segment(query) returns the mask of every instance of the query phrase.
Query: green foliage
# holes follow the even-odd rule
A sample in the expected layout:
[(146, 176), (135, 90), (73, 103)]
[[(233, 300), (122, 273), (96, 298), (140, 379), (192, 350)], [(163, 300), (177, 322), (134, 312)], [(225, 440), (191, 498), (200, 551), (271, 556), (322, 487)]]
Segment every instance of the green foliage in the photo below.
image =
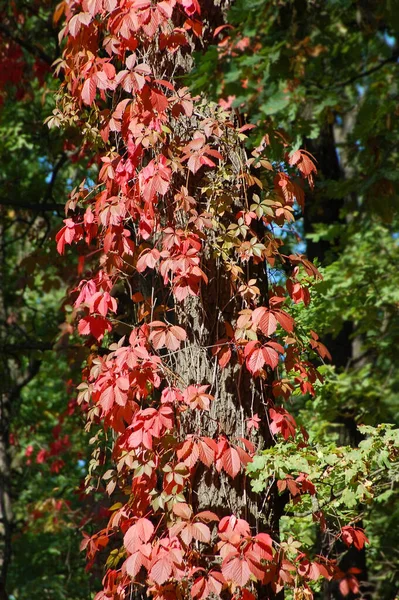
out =
[[(85, 172), (85, 165), (73, 165), (75, 149), (72, 138), (67, 143), (57, 130), (50, 132), (43, 122), (53, 109), (55, 84), (50, 66), (59, 52), (52, 23), (52, 13), (56, 3), (51, 1), (26, 3), (18, 1), (2, 4), (0, 10), (0, 51), (3, 67), (0, 79), (0, 134), (1, 138), (0, 213), (0, 374), (3, 392), (12, 398), (10, 414), (0, 410), (0, 430), (10, 432), (10, 448), (11, 474), (0, 472), (0, 477), (10, 477), (13, 514), (10, 568), (6, 588), (11, 599), (46, 598), (53, 600), (83, 600), (91, 597), (89, 581), (79, 549), (83, 519), (86, 515), (87, 502), (76, 493), (84, 476), (83, 466), (87, 458), (87, 442), (82, 434), (82, 421), (76, 408), (70, 405), (74, 369), (81, 364), (83, 355), (76, 356), (61, 328), (64, 318), (61, 309), (63, 299), (76, 267), (73, 262), (67, 266), (57, 257), (53, 236), (62, 221), (64, 200), (76, 175)], [(6, 78), (15, 71), (19, 76)]]
[[(236, 0), (227, 16), (234, 29), (222, 31), (217, 39), (227, 38), (219, 48), (213, 47), (198, 62), (192, 78), (194, 88), (231, 100), (257, 128), (258, 141), (268, 133), (269, 151), (277, 164), (284, 152), (279, 135), (272, 133), (277, 129), (288, 142), (304, 146), (314, 154), (319, 166), (314, 192), (306, 196), (306, 220), (297, 224), (324, 278), (312, 289), (312, 301), (306, 311), (298, 304), (294, 315), (304, 336), (313, 328), (333, 352), (333, 365), (321, 365), (324, 383), (318, 385), (316, 398), (293, 397), (294, 415), (310, 431), (311, 447), (281, 441), (249, 465), (255, 491), (263, 493), (273, 479), (306, 471), (319, 481), (317, 503), (326, 505), (333, 520), (344, 514), (355, 520), (359, 514), (372, 544), (367, 550), (367, 564), (375, 598), (391, 599), (396, 596), (399, 565), (395, 541), (399, 534), (397, 458), (393, 445), (398, 443), (396, 426), (399, 422), (398, 336), (399, 332), (398, 221), (398, 155), (397, 86), (399, 17), (399, 2), (314, 1)], [(319, 532), (311, 517), (294, 517), (295, 512), (312, 513), (312, 499), (305, 495), (282, 521), (282, 539), (292, 536), (320, 552)], [(207, 68), (219, 76), (205, 79)]]
[(396, 349), (399, 341), (398, 282), (396, 265), (399, 257), (399, 246), (394, 226), (387, 226), (371, 217), (360, 229), (354, 214), (354, 219), (348, 226), (318, 226), (316, 234), (308, 235), (314, 240), (320, 237), (329, 238), (331, 243), (344, 246), (337, 259), (322, 269), (323, 280), (316, 285), (309, 310), (299, 311), (298, 318), (304, 329), (312, 327), (325, 336), (337, 337), (348, 323), (352, 323), (352, 342), (355, 346), (356, 353), (342, 372), (326, 371), (326, 383), (320, 390), (320, 398), (325, 398), (330, 420), (339, 413), (339, 407), (356, 413), (358, 422), (374, 423), (384, 421), (398, 422), (399, 413), (399, 380), (395, 363)]
[[(219, 34), (219, 38), (229, 35), (228, 51), (224, 44), (219, 52), (212, 46), (203, 57), (198, 57), (197, 66), (190, 79), (195, 90), (226, 98), (234, 98), (233, 104), (246, 113), (249, 122), (262, 124), (256, 135), (270, 134), (270, 149), (278, 160), (281, 155), (281, 146), (274, 132), (278, 128), (294, 145), (301, 146), (304, 140), (317, 140), (326, 129), (334, 124), (348, 134), (345, 140), (336, 139), (339, 152), (350, 153), (351, 168), (358, 170), (344, 190), (345, 196), (353, 191), (377, 212), (389, 217), (397, 194), (397, 177), (396, 173), (398, 129), (393, 116), (396, 110), (397, 90), (395, 73), (398, 54), (396, 47), (398, 0), (389, 3), (327, 2), (304, 0), (260, 0), (256, 2), (237, 0), (231, 8), (227, 19), (235, 29)], [(206, 77), (209, 72), (218, 73), (217, 77)], [(384, 205), (377, 201), (378, 196), (384, 197)], [(327, 192), (327, 188), (319, 183), (319, 189)]]
[(48, 351), (39, 373), (23, 391), (21, 407), (13, 422), (13, 429), (15, 433), (15, 449), (13, 460), (15, 490), (19, 492), (14, 504), (14, 515), (17, 527), (13, 545), (14, 558), (9, 575), (9, 588), (15, 598), (19, 600), (34, 598), (38, 595), (53, 600), (77, 600), (90, 598), (90, 587), (88, 578), (84, 572), (84, 557), (79, 552), (82, 531), (78, 525), (86, 520), (87, 500), (78, 491), (84, 479), (85, 465), (88, 459), (88, 441), (82, 433), (83, 420), (74, 402), (68, 402), (68, 389), (63, 382), (69, 366), (63, 357)]
[[(317, 505), (324, 510), (327, 516), (338, 521), (342, 518), (346, 521), (358, 518), (357, 504), (369, 504), (374, 497), (383, 493), (386, 499), (393, 491), (399, 479), (399, 454), (397, 450), (399, 443), (399, 429), (395, 429), (390, 425), (381, 425), (375, 428), (370, 426), (362, 426), (358, 429), (365, 437), (356, 449), (349, 446), (338, 446), (333, 442), (328, 443), (312, 442), (306, 445), (293, 442), (278, 442), (271, 448), (262, 452), (248, 465), (247, 470), (253, 480), (252, 485), (254, 491), (259, 492), (267, 488), (272, 480), (284, 480), (288, 476), (296, 478), (302, 473), (306, 474), (315, 486), (317, 491)], [(308, 512), (308, 518), (312, 520), (312, 496), (303, 495), (299, 504), (304, 513)], [(296, 495), (293, 502), (298, 506)], [(296, 517), (296, 508), (292, 515)]]
[[(306, 208), (313, 212), (311, 227), (299, 222), (309, 245), (325, 242), (330, 246), (320, 269), (324, 277), (312, 294), (310, 308), (295, 307), (295, 317), (304, 335), (312, 328), (333, 344), (350, 325), (349, 342), (354, 350), (344, 367), (321, 366), (324, 384), (317, 384), (317, 398), (293, 397), (293, 405), (298, 423), (305, 424), (310, 433), (309, 446), (278, 440), (275, 446), (258, 456), (248, 468), (254, 490), (262, 495), (273, 481), (306, 472), (317, 487), (317, 498), (307, 495), (292, 499), (282, 520), (281, 539), (289, 545), (291, 536), (301, 540), (302, 547), (319, 552), (318, 528), (311, 514), (321, 506), (332, 521), (361, 518), (371, 543), (366, 555), (376, 598), (391, 600), (397, 592), (399, 564), (396, 548), (399, 533), (397, 428), (379, 423), (399, 423), (399, 371), (396, 357), (399, 338), (398, 207), (397, 41), (399, 30), (399, 2), (356, 2), (352, 0), (236, 0), (227, 19), (235, 28), (229, 39), (238, 46), (227, 51), (213, 46), (196, 60), (196, 69), (190, 79), (193, 90), (216, 98), (234, 96), (233, 102), (250, 122), (259, 124), (256, 136), (270, 135), (270, 158), (280, 162), (283, 152), (281, 136), (299, 147), (304, 143), (317, 155), (324, 132), (332, 130), (343, 176), (333, 179), (321, 164), (314, 194)], [(66, 465), (57, 473), (51, 471), (52, 460), (36, 463), (37, 451), (49, 449), (59, 416), (67, 406), (69, 396), (63, 383), (83, 357), (39, 351), (54, 344), (62, 319), (58, 309), (72, 269), (57, 258), (49, 234), (61, 224), (61, 207), (70, 188), (86, 174), (85, 165), (72, 163), (79, 139), (75, 130), (68, 130), (68, 145), (56, 128), (49, 132), (42, 122), (52, 113), (54, 85), (48, 72), (43, 83), (32, 77), (16, 103), (16, 86), (9, 86), (0, 111), (1, 160), (0, 201), (5, 230), (4, 299), (9, 309), (2, 339), (19, 371), (24, 373), (35, 360), (41, 363), (39, 374), (28, 385), (12, 411), (12, 431), (18, 439), (13, 451), (15, 529), (10, 584), (11, 597), (21, 600), (42, 597), (57, 600), (82, 600), (90, 597), (90, 588), (78, 550), (80, 534), (77, 524), (83, 515), (82, 499), (74, 493), (82, 477), (82, 461), (88, 460), (79, 417), (71, 414), (62, 425), (72, 444), (61, 456)], [(15, 23), (16, 33), (35, 50), (22, 49), (30, 70), (35, 65), (37, 47), (53, 61), (59, 54), (51, 24), (52, 2), (26, 4), (19, 1), (4, 7), (8, 19), (13, 18), (12, 4), (25, 15)], [(339, 218), (330, 220), (324, 215), (326, 205), (340, 205)], [(358, 448), (345, 424), (352, 420), (360, 426), (355, 433)], [(25, 453), (30, 444), (34, 447), (31, 465)], [(44, 205), (53, 206), (47, 212), (39, 208)]]

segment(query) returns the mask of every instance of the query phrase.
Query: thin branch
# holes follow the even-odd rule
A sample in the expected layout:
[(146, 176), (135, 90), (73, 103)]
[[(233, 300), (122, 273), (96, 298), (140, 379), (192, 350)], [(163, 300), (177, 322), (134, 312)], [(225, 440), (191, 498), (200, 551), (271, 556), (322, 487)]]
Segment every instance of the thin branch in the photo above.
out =
[(392, 56), (380, 62), (375, 66), (365, 70), (358, 74), (353, 76), (345, 81), (336, 84), (336, 87), (343, 87), (350, 84), (359, 79), (367, 76), (379, 70), (384, 66), (389, 63), (397, 63), (399, 56), (399, 52), (395, 52)]
[(31, 361), (28, 368), (18, 379), (10, 394), (10, 398), (13, 403), (20, 399), (21, 391), (39, 372), (41, 365), (41, 360), (36, 359)]
[(4, 36), (18, 44), (23, 48), (32, 54), (40, 58), (45, 62), (51, 66), (55, 60), (50, 56), (38, 45), (21, 38), (19, 35), (13, 33), (9, 30), (7, 26), (0, 22), (0, 31)]
[(40, 203), (35, 204), (27, 202), (21, 201), (23, 202), (7, 199), (0, 199), (0, 206), (7, 206), (18, 209), (22, 209), (34, 211), (38, 213), (51, 212), (64, 212), (65, 208), (64, 204), (54, 203)]
[(66, 153), (62, 153), (60, 157), (53, 167), (45, 199), (48, 200), (53, 200), (53, 191), (57, 176), (59, 172), (64, 165), (68, 161), (68, 157)]
[(52, 350), (54, 347), (54, 343), (42, 342), (34, 340), (27, 340), (26, 342), (19, 344), (11, 344), (5, 345), (0, 347), (0, 354), (5, 353), (11, 353), (23, 351), (37, 351), (35, 350), (41, 351)]

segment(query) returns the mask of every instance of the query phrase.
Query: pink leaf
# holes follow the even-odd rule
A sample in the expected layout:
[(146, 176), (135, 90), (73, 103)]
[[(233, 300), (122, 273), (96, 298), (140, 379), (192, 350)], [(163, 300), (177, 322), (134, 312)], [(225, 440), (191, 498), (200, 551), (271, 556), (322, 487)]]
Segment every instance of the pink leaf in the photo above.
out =
[(166, 556), (161, 557), (152, 567), (150, 571), (149, 575), (152, 580), (159, 585), (164, 584), (170, 577), (172, 573), (172, 567), (171, 560)]
[(197, 540), (204, 543), (209, 543), (211, 538), (210, 531), (208, 527), (208, 526), (203, 523), (195, 523), (192, 525), (192, 529), (193, 537)]
[(241, 461), (238, 453), (236, 449), (232, 447), (228, 447), (223, 453), (223, 466), (226, 472), (233, 478), (238, 474), (241, 468)]
[(253, 352), (248, 355), (246, 359), (246, 365), (251, 374), (257, 375), (263, 367), (265, 363), (265, 359), (263, 353), (262, 348), (256, 348)]
[(265, 363), (271, 367), (273, 369), (277, 366), (279, 361), (277, 352), (273, 349), (268, 346), (264, 346), (262, 349), (262, 352)]
[(126, 572), (134, 579), (137, 575), (141, 568), (142, 564), (142, 556), (140, 552), (138, 551), (133, 554), (126, 560), (125, 565)]
[(178, 502), (173, 505), (173, 513), (178, 516), (186, 520), (192, 519), (191, 518), (192, 514), (192, 510), (190, 506), (186, 503), (182, 502)]
[(246, 585), (249, 579), (251, 573), (246, 560), (241, 557), (234, 554), (229, 554), (225, 559), (222, 564), (222, 573), (227, 581), (230, 581), (239, 586), (242, 587)]
[(81, 96), (83, 101), (86, 105), (90, 106), (92, 105), (96, 95), (96, 84), (93, 78), (91, 77), (87, 79), (86, 80), (83, 86)]
[(265, 335), (270, 337), (276, 330), (277, 326), (277, 322), (275, 317), (273, 313), (264, 307), (259, 307), (253, 311), (252, 318), (253, 324), (254, 322)]

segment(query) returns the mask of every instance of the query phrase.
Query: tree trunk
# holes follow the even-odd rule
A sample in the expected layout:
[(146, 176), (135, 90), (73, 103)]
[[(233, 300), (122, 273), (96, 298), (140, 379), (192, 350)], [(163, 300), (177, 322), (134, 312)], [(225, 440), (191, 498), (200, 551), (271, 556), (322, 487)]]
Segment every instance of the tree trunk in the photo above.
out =
[[(217, 260), (208, 258), (204, 269), (209, 278), (209, 284), (204, 286), (200, 298), (189, 298), (182, 307), (176, 307), (177, 321), (190, 332), (190, 341), (184, 351), (179, 353), (175, 368), (186, 385), (196, 382), (210, 385), (209, 393), (214, 396), (209, 414), (197, 414), (194, 421), (185, 418), (184, 427), (184, 434), (195, 433), (200, 430), (202, 434), (212, 438), (222, 434), (232, 440), (247, 436), (245, 420), (257, 413), (261, 417), (259, 442), (262, 447), (270, 446), (272, 442), (268, 424), (267, 407), (267, 383), (255, 381), (246, 369), (234, 361), (222, 370), (218, 365), (217, 358), (212, 356), (211, 350), (224, 334), (223, 321), (229, 321), (229, 315), (233, 313), (233, 301), (226, 305), (231, 297), (230, 282), (224, 269), (220, 268)], [(261, 506), (265, 503), (259, 494), (253, 495), (248, 487), (237, 481), (236, 485), (226, 476), (215, 472), (210, 475), (209, 469), (196, 472), (195, 486), (197, 497), (192, 501), (198, 509), (209, 507), (218, 508), (218, 514), (234, 514), (249, 521), (257, 532), (259, 521), (266, 521), (272, 533), (278, 537), (278, 526), (279, 510), (268, 502), (263, 512)]]
[[(346, 145), (348, 137), (355, 123), (355, 115), (351, 113), (344, 118), (342, 127), (326, 125), (317, 140), (307, 141), (307, 147), (317, 160), (321, 180), (341, 181), (352, 177), (353, 173)], [(304, 217), (305, 234), (312, 233), (318, 223), (327, 224), (342, 223), (343, 228), (350, 220), (350, 214), (345, 218), (342, 210), (356, 204), (356, 198), (330, 198), (323, 191), (317, 192), (317, 184), (315, 192), (309, 196), (308, 205)], [(344, 322), (339, 334), (335, 337), (326, 335), (325, 342), (331, 353), (333, 365), (339, 369), (348, 368), (361, 354), (361, 339), (355, 335), (356, 323)], [(349, 548), (340, 564), (343, 572), (353, 567), (360, 570), (358, 578), (362, 585), (362, 592), (365, 599), (370, 599), (365, 547), (359, 551), (355, 548)], [(355, 415), (345, 410), (345, 406), (342, 406), (341, 414), (338, 418), (341, 425), (339, 444), (357, 446), (362, 437), (357, 428)], [(335, 261), (338, 256), (328, 240), (313, 241), (307, 240), (307, 255), (313, 261), (317, 259), (322, 266)], [(355, 595), (343, 596), (339, 589), (339, 582), (331, 581), (324, 584), (324, 600), (351, 600)], [(336, 544), (337, 555), (347, 549), (344, 545)], [(325, 538), (321, 545), (330, 546), (330, 540)], [(336, 146), (340, 145), (339, 156)], [(341, 252), (345, 250), (341, 247)]]
[[(174, 360), (173, 369), (186, 386), (196, 382), (211, 386), (207, 391), (214, 396), (209, 414), (196, 414), (194, 419), (184, 418), (182, 424), (182, 435), (199, 433), (212, 439), (224, 434), (228, 440), (236, 441), (240, 437), (248, 437), (245, 420), (257, 413), (261, 419), (258, 435), (258, 449), (269, 447), (274, 443), (269, 428), (267, 407), (271, 392), (271, 373), (268, 381), (255, 380), (243, 366), (238, 364), (234, 355), (227, 368), (219, 369), (217, 358), (212, 355), (212, 349), (218, 340), (225, 336), (224, 321), (231, 323), (232, 317), (238, 314), (238, 301), (232, 298), (232, 280), (219, 260), (213, 257), (209, 238), (201, 266), (210, 281), (203, 286), (199, 297), (189, 296), (183, 304), (174, 306), (176, 324), (181, 325), (189, 334), (189, 339), (184, 351), (180, 351)], [(247, 520), (253, 529), (253, 534), (266, 527), (274, 539), (279, 539), (279, 521), (285, 505), (285, 497), (280, 497), (274, 484), (265, 497), (251, 492), (249, 480), (243, 485), (242, 476), (233, 480), (223, 473), (217, 473), (215, 469), (197, 468), (191, 501), (195, 510), (209, 509), (217, 511), (218, 515), (235, 515)], [(212, 42), (212, 34), (216, 27), (224, 23), (230, 0), (201, 3), (201, 19), (204, 24), (204, 36), (201, 43)], [(178, 56), (174, 54), (169, 59), (171, 72), (176, 73), (176, 64), (182, 73), (192, 69), (192, 58), (190, 54)], [(245, 158), (243, 148), (231, 148), (232, 169), (237, 173)], [(253, 273), (264, 285), (262, 302), (267, 305), (267, 272)], [(235, 205), (230, 208), (233, 213), (243, 209), (242, 199), (238, 198)], [(194, 178), (193, 196), (202, 182)], [(194, 134), (197, 125), (195, 114), (190, 125)], [(164, 73), (168, 56), (162, 56), (162, 69)], [(226, 226), (232, 221), (226, 220)]]
[[(197, 433), (215, 439), (222, 435), (235, 444), (240, 437), (248, 437), (245, 420), (257, 413), (261, 417), (257, 438), (258, 443), (257, 450), (265, 449), (274, 443), (270, 433), (267, 408), (268, 402), (268, 386), (272, 383), (253, 379), (243, 365), (232, 362), (223, 369), (219, 368), (217, 357), (212, 356), (212, 347), (225, 335), (223, 321), (230, 322), (230, 314), (237, 313), (234, 309), (235, 302), (231, 300), (231, 281), (218, 261), (208, 256), (203, 267), (209, 279), (208, 285), (202, 287), (201, 297), (189, 297), (182, 306), (176, 306), (176, 322), (184, 327), (190, 335), (186, 348), (178, 354), (174, 369), (187, 386), (193, 383), (210, 384), (208, 392), (214, 396), (209, 413), (197, 412), (193, 417), (183, 419), (182, 428), (185, 436)], [(261, 532), (268, 532), (274, 540), (279, 541), (279, 523), (286, 501), (285, 495), (280, 496), (275, 483), (263, 494), (253, 493), (248, 479), (241, 473), (234, 480), (225, 473), (199, 466), (196, 471), (192, 484), (193, 496), (190, 500), (195, 512), (212, 509), (221, 517), (231, 515), (244, 519), (250, 524), (253, 535)], [(276, 595), (269, 586), (258, 585), (258, 598), (278, 599), (284, 598), (284, 591)]]
[[(6, 255), (4, 249), (5, 238), (2, 214), (6, 210), (4, 206), (0, 206), (0, 382), (0, 520), (0, 600), (8, 600), (7, 588), (7, 576), (12, 554), (13, 513), (12, 506), (12, 476), (10, 442), (10, 428), (13, 415), (18, 409), (21, 397), (21, 391), (39, 371), (41, 361), (35, 358), (30, 358), (27, 367), (23, 367), (18, 359), (20, 353), (36, 349), (34, 343), (31, 349), (29, 343), (19, 345), (10, 343), (10, 333), (7, 324), (6, 288), (7, 282)], [(41, 349), (40, 341), (36, 348)]]
[(11, 472), (9, 450), (9, 431), (10, 409), (10, 394), (3, 390), (1, 394), (0, 407), (0, 600), (7, 600), (8, 596), (6, 589), (7, 574), (11, 556), (12, 513), (11, 494)]
[[(0, 391), (0, 600), (7, 600), (6, 583), (7, 573), (11, 555), (12, 513), (11, 502), (11, 474), (9, 448), (10, 407), (11, 401), (9, 367), (7, 357), (1, 353), (0, 358), (1, 362), (0, 371), (2, 389)], [(0, 347), (6, 343), (6, 311), (4, 295), (5, 291), (5, 263), (2, 212), (5, 208), (0, 208), (0, 219)]]

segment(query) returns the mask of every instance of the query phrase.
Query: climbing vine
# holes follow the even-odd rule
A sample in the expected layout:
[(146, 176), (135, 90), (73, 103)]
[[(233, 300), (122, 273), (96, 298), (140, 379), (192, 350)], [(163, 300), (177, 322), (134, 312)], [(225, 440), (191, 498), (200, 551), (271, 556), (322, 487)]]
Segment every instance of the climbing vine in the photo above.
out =
[[(297, 236), (294, 217), (304, 208), (305, 184), (312, 185), (316, 169), (313, 157), (303, 150), (293, 150), (281, 135), (282, 165), (268, 161), (268, 136), (255, 148), (247, 148), (246, 132), (253, 127), (236, 111), (191, 95), (181, 76), (191, 68), (193, 49), (201, 49), (223, 23), (223, 12), (210, 3), (193, 0), (66, 0), (59, 5), (54, 19), (66, 21), (60, 35), (64, 50), (56, 68), (61, 80), (56, 109), (48, 120), (49, 125), (81, 130), (80, 154), (97, 167), (98, 180), (89, 177), (74, 188), (66, 205), (66, 219), (56, 238), (58, 253), (75, 243), (78, 250), (78, 280), (71, 294), (73, 310), (69, 320), (76, 323), (78, 335), (91, 350), (77, 397), (87, 415), (87, 429), (95, 430), (93, 455), (87, 486), (99, 471), (109, 496), (115, 497), (106, 526), (82, 542), (90, 564), (107, 554), (103, 588), (95, 600), (151, 596), (156, 599), (221, 597), (235, 599), (273, 598), (285, 587), (293, 589), (296, 599), (313, 597), (310, 584), (320, 578), (344, 577), (327, 555), (307, 556), (294, 541), (287, 545), (279, 539), (279, 520), (290, 499), (313, 498), (313, 517), (321, 529), (327, 525), (317, 502), (317, 487), (306, 470), (266, 476), (268, 484), (252, 491), (246, 465), (254, 472), (253, 457), (263, 450), (286, 443), (294, 455), (307, 446), (307, 435), (289, 412), (291, 393), (314, 395), (318, 360), (328, 358), (328, 352), (315, 333), (296, 325), (293, 306), (310, 304), (312, 283), (321, 275), (305, 257), (286, 249)], [(347, 525), (335, 535), (349, 546), (362, 547), (367, 539), (361, 529)], [(342, 592), (357, 587), (355, 574), (349, 574)], [(104, 463), (112, 466), (101, 473)]]

